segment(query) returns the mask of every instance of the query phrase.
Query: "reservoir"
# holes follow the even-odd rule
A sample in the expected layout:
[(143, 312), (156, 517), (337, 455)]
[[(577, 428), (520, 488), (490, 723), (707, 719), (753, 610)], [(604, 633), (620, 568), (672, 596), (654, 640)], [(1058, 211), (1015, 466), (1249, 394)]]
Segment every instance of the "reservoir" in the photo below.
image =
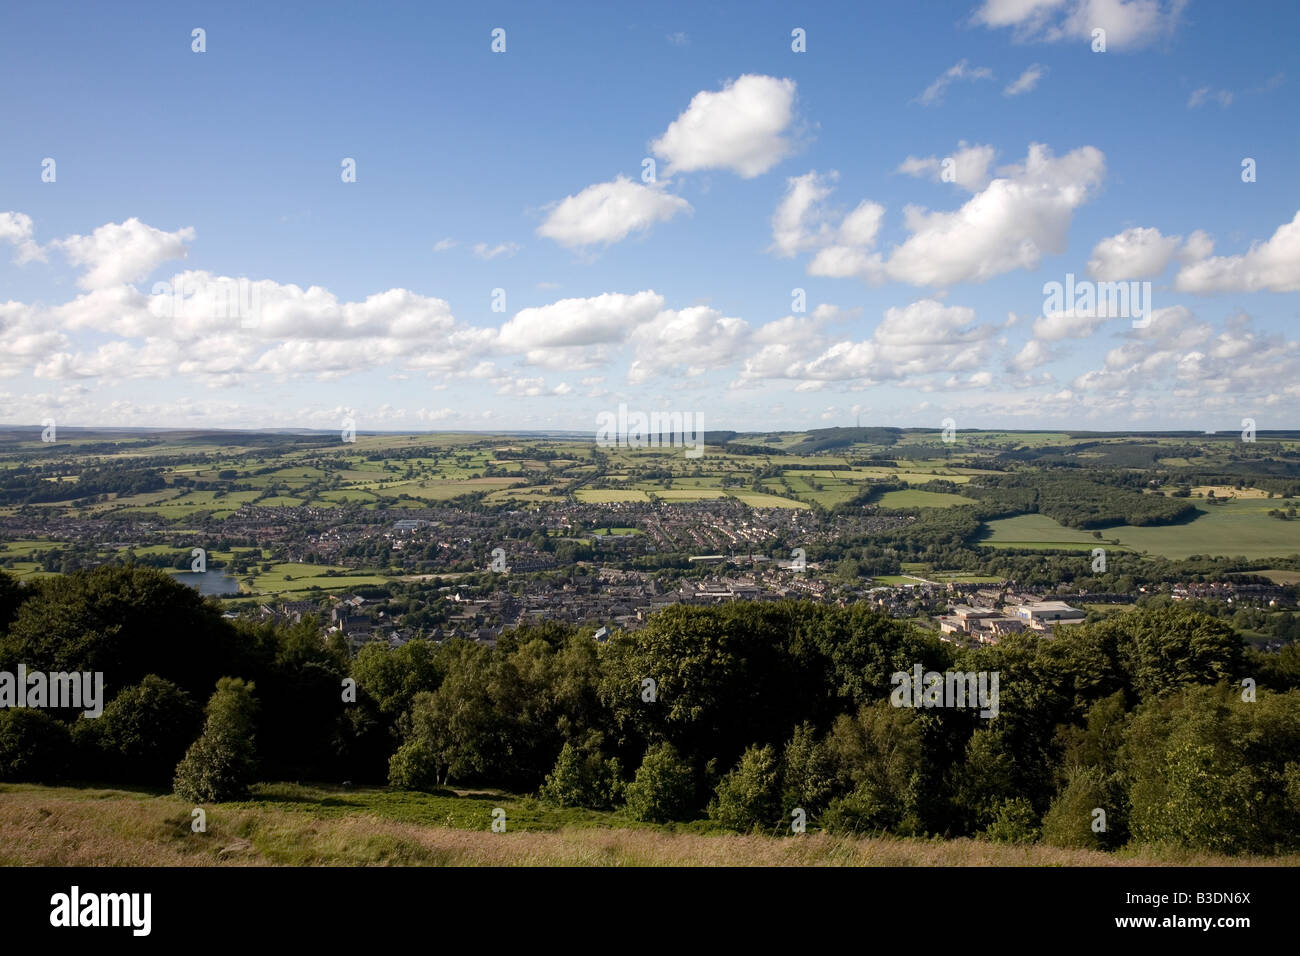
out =
[(239, 583), (237, 579), (220, 570), (210, 570), (203, 572), (178, 572), (173, 576), (180, 582), (196, 588), (205, 596), (231, 596), (239, 594)]

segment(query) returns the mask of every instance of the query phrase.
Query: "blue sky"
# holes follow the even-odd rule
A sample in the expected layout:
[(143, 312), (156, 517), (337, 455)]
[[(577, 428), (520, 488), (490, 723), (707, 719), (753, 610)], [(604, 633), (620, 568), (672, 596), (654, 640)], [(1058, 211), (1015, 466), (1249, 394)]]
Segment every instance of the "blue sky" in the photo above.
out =
[[(772, 429), (863, 423), (966, 427), (1187, 428), (1300, 428), (1300, 203), (1296, 5), (1122, 0), (981, 0), (969, 3), (825, 4), (559, 4), (387, 5), (133, 4), (130, 14), (93, 4), (9, 5), (1, 16), (0, 285), (0, 421), (16, 424), (334, 428), (349, 414), (361, 429), (595, 428), (596, 414), (619, 406), (701, 413), (707, 428)], [(1075, 281), (1150, 282), (1150, 316), (1044, 312), (1044, 285)], [(210, 297), (244, 279), (249, 314), (213, 311)], [(182, 305), (155, 291), (163, 281), (192, 291)], [(356, 160), (356, 182), (342, 182), (343, 159)], [(505, 52), (491, 51), (493, 29), (505, 29)], [(206, 51), (193, 52), (192, 29), (205, 30)], [(1243, 159), (1255, 160), (1255, 182), (1242, 182)], [(806, 31), (806, 52), (792, 50), (794, 29)]]

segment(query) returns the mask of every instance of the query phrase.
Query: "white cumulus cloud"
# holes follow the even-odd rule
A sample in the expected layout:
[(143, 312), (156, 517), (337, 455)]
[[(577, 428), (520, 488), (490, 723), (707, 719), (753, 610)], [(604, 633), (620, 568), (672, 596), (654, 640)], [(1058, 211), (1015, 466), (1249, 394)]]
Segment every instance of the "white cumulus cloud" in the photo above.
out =
[(660, 186), (640, 184), (620, 175), (615, 181), (595, 184), (552, 205), (546, 219), (536, 231), (540, 235), (572, 247), (619, 242), (633, 232), (647, 229), (655, 223), (667, 221), (682, 212), (692, 212), (692, 207), (686, 200), (668, 193)]
[(1175, 280), (1176, 290), (1200, 294), (1213, 294), (1223, 292), (1254, 292), (1258, 291), (1291, 292), (1300, 291), (1300, 211), (1291, 221), (1278, 227), (1270, 239), (1253, 245), (1242, 255), (1210, 257), (1211, 242), (1204, 233), (1196, 233), (1189, 241), (1201, 255), (1181, 268)]
[(133, 217), (121, 223), (110, 223), (99, 227), (90, 236), (74, 235), (54, 242), (74, 265), (86, 266), (86, 270), (77, 283), (84, 289), (99, 289), (142, 279), (164, 262), (186, 257), (186, 243), (194, 240), (195, 230), (189, 226), (170, 233), (147, 225)]
[(1071, 42), (1091, 42), (1094, 29), (1105, 29), (1107, 51), (1139, 49), (1171, 34), (1176, 28), (1188, 0), (985, 0), (973, 15), (973, 21), (991, 28), (1011, 28), (1018, 41)]
[(767, 171), (789, 153), (791, 144), (786, 134), (794, 119), (796, 85), (793, 80), (746, 73), (719, 91), (701, 91), (694, 96), (688, 106), (650, 146), (654, 154), (669, 161), (668, 173), (713, 169), (728, 169), (745, 178), (753, 178)]
[(1180, 236), (1164, 236), (1156, 228), (1130, 228), (1118, 234), (1099, 241), (1092, 251), (1088, 264), (1088, 273), (1095, 279), (1106, 281), (1118, 281), (1154, 278), (1162, 273), (1173, 258), (1181, 238)]

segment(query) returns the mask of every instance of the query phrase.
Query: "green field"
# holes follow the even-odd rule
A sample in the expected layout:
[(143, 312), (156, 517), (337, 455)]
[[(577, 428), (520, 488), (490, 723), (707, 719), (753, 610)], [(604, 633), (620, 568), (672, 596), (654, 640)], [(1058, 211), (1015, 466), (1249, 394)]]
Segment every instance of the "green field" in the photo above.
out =
[[(1095, 547), (1106, 546), (1106, 542), (1093, 537), (1090, 531), (1066, 528), (1051, 518), (1037, 513), (987, 521), (984, 526), (987, 536), (977, 542), (983, 546), (999, 548), (1033, 550), (1090, 550)], [(1112, 528), (1102, 532), (1104, 538), (1113, 537)]]
[(1267, 577), (1275, 583), (1282, 585), (1291, 585), (1300, 584), (1300, 571), (1290, 570), (1281, 570), (1272, 569), (1256, 572)]
[(1102, 541), (1093, 537), (1091, 531), (1066, 528), (1047, 516), (1034, 514), (985, 522), (988, 536), (980, 540), (981, 545), (993, 547), (1054, 550), (1089, 550), (1094, 547), (1116, 547), (1111, 541), (1117, 541), (1122, 549), (1179, 559), (1197, 555), (1257, 558), (1286, 557), (1300, 552), (1300, 521), (1284, 521), (1269, 517), (1267, 511), (1278, 506), (1276, 501), (1255, 498), (1235, 500), (1225, 505), (1195, 504), (1199, 516), (1187, 523), (1163, 526), (1119, 526), (1101, 529)]
[(640, 490), (604, 489), (584, 489), (578, 490), (575, 494), (578, 500), (587, 503), (634, 502), (647, 502), (649, 498), (645, 492)]
[(749, 507), (760, 508), (782, 508), (805, 509), (810, 507), (807, 503), (776, 495), (745, 491), (736, 491), (731, 494)]
[[(252, 591), (261, 594), (285, 594), (318, 588), (327, 591), (344, 591), (367, 585), (382, 585), (390, 579), (386, 576), (370, 574), (358, 574), (345, 567), (294, 563), (276, 563), (269, 572), (256, 572), (252, 574)], [(332, 576), (329, 571), (337, 572)]]
[(1300, 521), (1284, 521), (1269, 517), (1267, 511), (1278, 506), (1278, 502), (1261, 499), (1239, 499), (1224, 505), (1195, 505), (1202, 514), (1189, 524), (1159, 527), (1122, 527), (1103, 531), (1104, 536), (1117, 538), (1123, 546), (1139, 552), (1145, 551), (1171, 558), (1183, 558), (1197, 554), (1203, 555), (1242, 556), (1249, 558), (1284, 557), (1300, 553)]
[(950, 507), (958, 505), (970, 505), (974, 503), (973, 499), (946, 493), (931, 492), (913, 489), (886, 491), (876, 501), (881, 507), (895, 509), (904, 509), (938, 507)]

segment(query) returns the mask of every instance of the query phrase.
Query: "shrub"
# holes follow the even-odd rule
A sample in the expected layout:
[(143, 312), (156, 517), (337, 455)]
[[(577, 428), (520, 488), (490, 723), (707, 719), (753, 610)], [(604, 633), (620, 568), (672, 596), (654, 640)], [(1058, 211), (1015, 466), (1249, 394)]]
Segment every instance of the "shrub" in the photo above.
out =
[(200, 728), (201, 712), (190, 696), (168, 680), (149, 674), (140, 684), (123, 689), (107, 706), (98, 719), (80, 718), (74, 728), (77, 737), (90, 740), (98, 753), (101, 772), (111, 779), (165, 785)]
[(994, 819), (984, 831), (984, 836), (995, 842), (1010, 843), (1034, 843), (1040, 838), (1039, 818), (1030, 801), (1022, 796), (1005, 801), (997, 810)]
[(541, 801), (562, 807), (607, 808), (615, 802), (622, 788), (622, 782), (619, 778), (619, 765), (616, 758), (604, 759), (599, 751), (586, 748), (580, 749), (566, 742), (561, 749), (552, 772), (548, 774), (539, 794)]
[(1129, 821), (1133, 838), (1140, 842), (1165, 843), (1223, 853), (1268, 853), (1300, 845), (1300, 802), (1297, 797), (1294, 765), (1300, 761), (1300, 692), (1260, 693), (1256, 702), (1243, 702), (1234, 688), (1196, 687), (1142, 705), (1127, 729), (1121, 753), (1122, 774), (1129, 783), (1131, 806)]
[(690, 766), (682, 760), (673, 746), (665, 743), (649, 747), (633, 781), (626, 789), (626, 802), (628, 810), (634, 819), (650, 822), (664, 822), (685, 818), (692, 813), (694, 798), (694, 782)]
[(62, 778), (68, 768), (72, 752), (71, 740), (67, 725), (40, 710), (24, 708), (0, 709), (0, 781), (48, 783)]
[(771, 745), (760, 747), (752, 746), (745, 751), (737, 767), (723, 778), (716, 790), (716, 795), (709, 807), (709, 816), (726, 828), (745, 833), (755, 828), (770, 829), (781, 825), (783, 815), (781, 796), (781, 766), (775, 750)]
[(440, 783), (438, 775), (439, 762), (435, 751), (422, 739), (413, 739), (401, 745), (389, 760), (388, 781), (390, 786), (405, 790), (432, 791), (438, 788)]
[[(1115, 844), (1109, 835), (1114, 833), (1116, 807), (1107, 792), (1106, 782), (1102, 774), (1093, 768), (1080, 768), (1071, 773), (1065, 786), (1049, 808), (1043, 820), (1042, 841), (1053, 846), (1072, 848), (1105, 849)], [(1104, 820), (1107, 830), (1099, 832), (1094, 829), (1094, 811), (1099, 808), (1107, 812)]]
[(223, 677), (218, 682), (217, 689), (209, 701), (203, 734), (189, 749), (177, 767), (173, 784), (175, 793), (184, 799), (199, 803), (246, 799), (256, 768), (253, 721), (256, 710), (253, 684), (236, 678)]
[(816, 740), (812, 724), (805, 723), (797, 728), (785, 748), (783, 758), (783, 799), (787, 808), (802, 807), (810, 816), (821, 813), (834, 793), (836, 784), (834, 760), (825, 744)]

